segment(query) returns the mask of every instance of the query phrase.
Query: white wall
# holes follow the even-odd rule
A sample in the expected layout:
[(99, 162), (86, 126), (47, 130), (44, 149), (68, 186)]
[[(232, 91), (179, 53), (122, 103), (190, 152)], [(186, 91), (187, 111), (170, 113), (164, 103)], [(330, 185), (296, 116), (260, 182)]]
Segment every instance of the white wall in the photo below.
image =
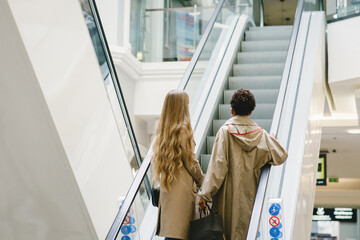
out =
[[(78, 0), (64, 1), (34, 1), (10, 0), (1, 2), (1, 65), (1, 99), (2, 105), (1, 116), (9, 116), (9, 119), (1, 118), (1, 129), (6, 137), (1, 143), (1, 169), (8, 174), (1, 174), (2, 179), (1, 192), (8, 196), (5, 202), (2, 197), (0, 219), (2, 223), (11, 223), (11, 228), (0, 232), (2, 239), (8, 239), (9, 234), (15, 234), (21, 239), (104, 239), (118, 210), (117, 199), (119, 195), (125, 195), (132, 181), (132, 176), (102, 79), (91, 41), (82, 14)], [(16, 55), (16, 50), (22, 48), (22, 52)]]
[(360, 83), (360, 70), (359, 66), (360, 56), (360, 32), (357, 30), (360, 26), (360, 17), (351, 18), (328, 24), (327, 28), (328, 52), (328, 80), (334, 102), (334, 106), (331, 106), (332, 117), (326, 118), (323, 126), (354, 126), (358, 125), (358, 115), (356, 107), (355, 94), (355, 89), (357, 89)]
[(129, 1), (109, 0), (97, 0), (96, 3), (98, 10), (101, 15), (101, 19), (102, 25), (106, 34), (106, 38), (109, 45), (123, 45), (123, 37), (118, 34), (124, 30), (125, 17), (129, 11), (123, 11), (125, 4), (129, 3)]
[[(339, 240), (358, 240), (360, 236), (359, 235), (358, 231), (359, 225), (358, 227), (359, 223), (360, 222), (354, 223), (341, 222), (340, 225), (340, 233)], [(359, 215), (359, 210), (358, 213)]]
[(150, 137), (154, 132), (156, 127), (155, 123), (161, 113), (162, 105), (166, 95), (171, 90), (177, 88), (189, 63), (190, 62), (161, 62), (147, 63), (139, 62), (135, 57), (131, 55), (130, 51), (124, 48), (118, 47), (112, 47), (111, 52), (121, 86), (125, 89), (124, 95), (132, 121), (138, 142), (145, 147), (149, 147), (150, 143)]
[(330, 83), (355, 79), (360, 80), (360, 70), (359, 66), (360, 58), (360, 32), (355, 29), (359, 29), (360, 23), (360, 17), (356, 17), (348, 19), (328, 24), (328, 49), (329, 71), (329, 81)]

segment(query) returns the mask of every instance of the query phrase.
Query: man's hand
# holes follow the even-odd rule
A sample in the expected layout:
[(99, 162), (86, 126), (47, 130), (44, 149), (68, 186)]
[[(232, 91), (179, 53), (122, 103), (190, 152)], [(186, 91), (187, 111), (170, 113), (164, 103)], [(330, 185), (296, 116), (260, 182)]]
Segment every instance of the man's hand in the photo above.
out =
[(206, 208), (207, 201), (205, 199), (201, 198), (200, 198), (199, 202), (199, 206), (200, 210), (202, 210)]
[(272, 137), (277, 140), (278, 140), (278, 139), (275, 133), (272, 133), (270, 134), (271, 136)]

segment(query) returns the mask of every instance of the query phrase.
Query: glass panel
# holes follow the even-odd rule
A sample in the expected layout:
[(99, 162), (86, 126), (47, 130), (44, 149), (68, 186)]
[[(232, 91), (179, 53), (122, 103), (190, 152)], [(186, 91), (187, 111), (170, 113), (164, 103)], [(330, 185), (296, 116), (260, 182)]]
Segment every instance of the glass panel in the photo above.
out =
[(103, 78), (105, 80), (109, 73), (109, 68), (106, 59), (104, 49), (101, 42), (98, 30), (97, 29), (95, 21), (89, 5), (88, 1), (80, 0), (81, 5), (85, 21), (92, 41), (96, 55), (98, 59), (99, 64)]
[[(188, 8), (169, 10), (162, 10), (146, 11), (146, 20), (144, 28), (146, 29), (144, 36), (144, 42), (142, 52), (138, 53), (138, 60), (149, 62), (174, 61), (187, 61), (191, 60), (200, 39), (213, 12), (214, 8), (199, 9), (195, 6), (194, 8)], [(153, 33), (157, 31), (157, 35)], [(139, 58), (142, 54), (142, 59)]]
[(117, 93), (116, 86), (116, 81), (114, 72), (111, 66), (110, 60), (107, 58), (105, 43), (101, 39), (100, 31), (98, 30), (98, 26), (88, 0), (80, 0), (81, 5), (85, 21), (93, 44), (96, 55), (98, 59), (99, 66), (104, 82), (107, 92), (110, 103), (117, 123), (119, 133), (122, 139), (123, 146), (119, 146), (126, 150), (127, 161), (131, 167), (134, 176), (139, 167), (136, 157), (135, 151), (132, 144), (127, 125), (125, 121), (124, 111), (123, 106), (120, 105), (119, 93)]
[[(156, 220), (157, 212), (157, 208), (153, 207), (149, 197), (146, 191), (145, 182), (143, 181), (138, 192), (135, 197), (134, 201), (126, 217), (123, 225), (121, 226), (120, 231), (116, 239), (118, 240), (131, 239), (149, 239), (149, 234), (152, 234), (157, 224)], [(152, 171), (151, 166), (146, 176), (148, 179), (152, 179)]]
[(320, 1), (318, 0), (305, 0), (304, 9), (304, 11), (319, 11), (320, 9)]
[(204, 103), (203, 98), (208, 95), (211, 89), (212, 83), (215, 78), (219, 64), (221, 63), (225, 48), (227, 45), (226, 39), (230, 41), (229, 37), (233, 30), (233, 26), (236, 24), (238, 16), (237, 12), (252, 12), (251, 7), (246, 7), (238, 9), (227, 7), (223, 7), (219, 13), (215, 22), (212, 30), (206, 42), (199, 58), (196, 64), (185, 88), (185, 91), (189, 94), (190, 100), (190, 111), (192, 118), (192, 124), (193, 128), (196, 128), (197, 120), (198, 117), (196, 113), (200, 113)]
[(338, 19), (355, 16), (359, 16), (360, 12), (360, 0), (330, 0), (326, 2), (327, 4), (327, 16), (328, 20), (334, 19)]
[[(203, 34), (208, 22), (212, 15), (216, 5), (199, 6), (195, 5), (191, 7), (161, 8), (150, 8), (149, 1), (133, 1), (131, 8), (131, 27), (137, 31), (131, 31), (130, 38), (132, 53), (138, 60), (146, 62), (179, 61), (190, 61)], [(241, 13), (247, 13), (250, 17), (253, 15), (252, 8), (252, 0), (243, 2), (235, 1), (227, 1), (224, 5), (223, 9), (228, 9), (223, 11), (222, 15), (222, 19), (226, 18), (226, 14)]]

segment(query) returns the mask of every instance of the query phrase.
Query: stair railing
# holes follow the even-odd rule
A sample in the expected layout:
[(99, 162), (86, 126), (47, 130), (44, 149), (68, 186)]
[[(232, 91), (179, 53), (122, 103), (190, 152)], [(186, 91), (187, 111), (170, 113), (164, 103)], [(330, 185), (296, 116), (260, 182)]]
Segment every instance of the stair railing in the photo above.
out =
[[(303, 13), (305, 0), (299, 0), (297, 6), (290, 40), (285, 64), (280, 87), (277, 100), (270, 132), (273, 133), (278, 134), (282, 112), (284, 104), (287, 88), (289, 81), (290, 72), (294, 54), (296, 45), (296, 41), (299, 31), (302, 14)], [(257, 239), (261, 217), (261, 215), (265, 201), (265, 195), (270, 172), (272, 167), (267, 165), (263, 169), (261, 175), (256, 196), (254, 204), (249, 227), (247, 236), (246, 240), (253, 240)], [(282, 189), (280, 185), (279, 191)], [(280, 191), (279, 193), (278, 196), (280, 196)], [(282, 186), (282, 181), (280, 183)]]

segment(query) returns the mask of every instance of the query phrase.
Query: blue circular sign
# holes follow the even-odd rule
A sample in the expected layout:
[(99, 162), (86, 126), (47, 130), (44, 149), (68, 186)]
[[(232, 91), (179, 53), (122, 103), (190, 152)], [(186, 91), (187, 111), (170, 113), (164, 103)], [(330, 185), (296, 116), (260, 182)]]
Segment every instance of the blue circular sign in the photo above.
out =
[(135, 218), (130, 216), (130, 220), (129, 224), (134, 224), (135, 222)]
[(279, 230), (279, 234), (278, 238), (282, 238), (283, 236), (282, 232), (280, 231)]
[(136, 227), (133, 225), (129, 225), (130, 227), (130, 232), (132, 233), (136, 232)]
[(280, 229), (282, 228), (282, 226), (281, 221), (278, 226), (276, 227)]
[(275, 203), (271, 205), (269, 209), (269, 213), (273, 216), (274, 216), (278, 215), (281, 209), (281, 208), (280, 204), (276, 203)]
[(131, 232), (131, 228), (127, 225), (121, 227), (121, 232), (123, 235), (127, 235)]
[(277, 238), (271, 238), (271, 240), (280, 240)]
[(276, 237), (274, 238), (279, 237), (280, 234), (280, 230), (276, 227), (272, 227), (269, 232), (270, 232), (271, 237)]
[(120, 239), (123, 240), (130, 240), (132, 239), (128, 236), (124, 236)]

